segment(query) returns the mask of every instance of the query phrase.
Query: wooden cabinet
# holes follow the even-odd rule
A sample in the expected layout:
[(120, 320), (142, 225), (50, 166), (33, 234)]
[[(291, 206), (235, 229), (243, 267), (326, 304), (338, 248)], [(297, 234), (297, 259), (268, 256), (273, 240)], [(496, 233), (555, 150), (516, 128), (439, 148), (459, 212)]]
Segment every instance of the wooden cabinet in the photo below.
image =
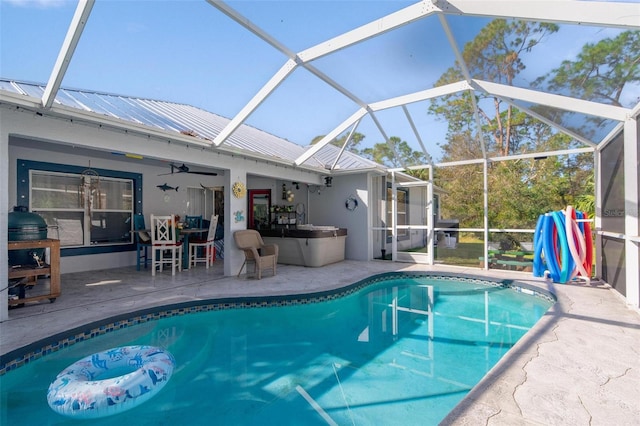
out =
[[(49, 294), (40, 294), (40, 295), (9, 300), (9, 306), (13, 306), (39, 300), (48, 299), (53, 303), (61, 294), (60, 275), (60, 241), (52, 239), (40, 240), (8, 241), (8, 250), (39, 249), (50, 248), (50, 255), (45, 264), (41, 267), (34, 265), (15, 267), (16, 268), (9, 267), (8, 277), (10, 280), (24, 278), (36, 278), (39, 276), (50, 276)], [(37, 286), (37, 279), (33, 281)], [(31, 283), (26, 284), (31, 286)]]

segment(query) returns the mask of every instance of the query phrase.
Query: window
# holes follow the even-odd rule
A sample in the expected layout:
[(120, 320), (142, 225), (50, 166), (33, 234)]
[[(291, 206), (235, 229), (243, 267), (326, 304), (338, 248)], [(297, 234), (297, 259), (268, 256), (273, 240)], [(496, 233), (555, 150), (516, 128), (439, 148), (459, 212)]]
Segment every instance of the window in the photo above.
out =
[(219, 215), (218, 224), (224, 224), (224, 187), (203, 187), (199, 188), (191, 187), (187, 189), (187, 207), (186, 214), (192, 216), (202, 215), (204, 219), (208, 220), (212, 214)]
[[(409, 209), (409, 194), (408, 189), (402, 188), (397, 188), (396, 192), (397, 194), (397, 221), (396, 223), (397, 227), (406, 226), (409, 224), (409, 219), (408, 215)], [(392, 224), (392, 189), (390, 184), (387, 185), (387, 223)], [(397, 229), (398, 240), (409, 239), (409, 234), (407, 229)], [(391, 242), (391, 236), (387, 235), (387, 242)]]
[(186, 215), (191, 216), (201, 216), (206, 219), (209, 215), (206, 208), (207, 204), (206, 200), (208, 195), (207, 192), (212, 192), (203, 188), (199, 188), (189, 187), (187, 190), (187, 206)]
[(128, 250), (133, 243), (133, 237), (131, 233), (133, 215), (141, 210), (142, 176), (130, 173), (30, 161), (18, 160), (18, 194), (20, 204), (29, 206), (29, 210), (42, 216), (49, 227), (48, 238), (59, 238), (64, 249), (61, 255), (84, 254), (103, 252)]
[(49, 236), (56, 235), (61, 241), (61, 246), (86, 246), (102, 244), (131, 243), (130, 226), (133, 214), (133, 184), (131, 180), (104, 178), (97, 175), (64, 174), (40, 171), (31, 171), (31, 178), (30, 210), (42, 216), (54, 232), (50, 231)]

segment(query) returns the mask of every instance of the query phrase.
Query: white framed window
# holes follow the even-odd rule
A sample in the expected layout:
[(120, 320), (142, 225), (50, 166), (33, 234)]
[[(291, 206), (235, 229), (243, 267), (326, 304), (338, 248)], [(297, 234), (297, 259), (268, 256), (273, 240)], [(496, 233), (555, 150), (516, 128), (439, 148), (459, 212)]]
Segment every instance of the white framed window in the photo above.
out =
[(29, 190), (30, 210), (42, 216), (49, 227), (48, 237), (60, 239), (62, 247), (83, 247), (132, 243), (131, 225), (134, 212), (134, 184), (133, 179), (105, 177), (90, 173), (67, 173), (38, 170), (30, 170), (29, 175)]

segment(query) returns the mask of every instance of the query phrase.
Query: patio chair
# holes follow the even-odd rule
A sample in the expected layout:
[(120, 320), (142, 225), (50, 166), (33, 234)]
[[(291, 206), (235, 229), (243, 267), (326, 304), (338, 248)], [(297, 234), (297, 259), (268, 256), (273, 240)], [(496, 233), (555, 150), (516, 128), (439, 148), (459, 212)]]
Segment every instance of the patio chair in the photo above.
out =
[[(214, 243), (218, 219), (218, 215), (212, 215), (207, 236), (206, 238), (192, 238), (189, 242), (189, 266), (195, 266), (199, 262), (205, 262), (207, 270), (214, 262), (216, 255), (215, 245)], [(197, 255), (202, 248), (203, 256)]]
[(157, 268), (162, 272), (164, 265), (171, 265), (172, 275), (175, 275), (176, 267), (182, 272), (182, 263), (183, 249), (182, 242), (178, 241), (176, 230), (174, 215), (160, 216), (151, 215), (152, 269), (152, 276), (155, 276)]
[(274, 277), (276, 274), (276, 267), (279, 249), (278, 245), (274, 244), (269, 245), (265, 245), (258, 231), (250, 229), (234, 232), (234, 239), (237, 246), (244, 251), (245, 256), (245, 260), (238, 274), (239, 277), (245, 265), (247, 265), (247, 272), (248, 274), (249, 264), (253, 264), (254, 268), (253, 274), (257, 279), (261, 279), (263, 270), (268, 269), (272, 269)]
[(214, 244), (216, 251), (216, 256), (221, 259), (224, 259), (224, 227), (222, 223), (218, 223), (215, 234)]
[(186, 217), (185, 215), (185, 223), (188, 228), (202, 228), (202, 225), (203, 219), (202, 215), (195, 216), (191, 216), (187, 215)]
[(151, 246), (151, 237), (149, 233), (146, 229), (144, 216), (140, 214), (136, 214), (134, 217), (134, 236), (136, 244), (137, 259), (136, 266), (137, 271), (140, 271), (141, 261), (143, 258), (145, 270), (150, 260), (148, 250)]

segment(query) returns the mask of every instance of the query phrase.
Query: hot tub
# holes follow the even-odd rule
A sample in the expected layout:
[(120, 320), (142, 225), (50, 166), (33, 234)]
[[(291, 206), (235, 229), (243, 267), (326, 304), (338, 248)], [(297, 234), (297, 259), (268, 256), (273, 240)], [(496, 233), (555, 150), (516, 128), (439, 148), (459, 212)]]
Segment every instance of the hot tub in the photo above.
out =
[(278, 263), (314, 267), (318, 267), (337, 262), (343, 261), (345, 256), (345, 242), (347, 234), (347, 229), (330, 226), (299, 225), (294, 229), (260, 230), (261, 234), (265, 244), (277, 244), (279, 248)]

